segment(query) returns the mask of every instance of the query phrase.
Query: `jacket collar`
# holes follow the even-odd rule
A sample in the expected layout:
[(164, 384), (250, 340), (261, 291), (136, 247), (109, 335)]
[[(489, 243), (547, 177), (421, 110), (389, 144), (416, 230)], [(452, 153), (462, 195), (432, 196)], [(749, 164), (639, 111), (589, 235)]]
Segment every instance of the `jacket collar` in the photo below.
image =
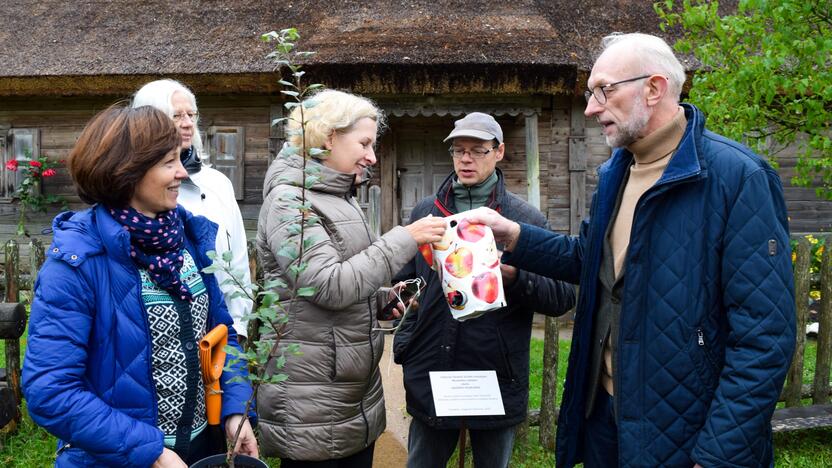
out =
[[(48, 254), (53, 257), (63, 260), (76, 267), (90, 256), (105, 253), (120, 262), (132, 264), (129, 234), (112, 218), (107, 208), (100, 204), (95, 204), (90, 208), (77, 212), (62, 212), (53, 221), (54, 238)], [(192, 245), (192, 239), (198, 242), (195, 254), (215, 249), (214, 243), (208, 241), (216, 238), (217, 225), (203, 217), (193, 215), (179, 204), (177, 210), (184, 223), (185, 229), (186, 245)], [(201, 259), (201, 266), (206, 266), (206, 259)]]
[[(677, 149), (656, 185), (661, 185), (682, 179), (698, 176), (707, 177), (706, 165), (701, 156), (700, 146), (702, 134), (704, 130), (704, 117), (700, 110), (692, 104), (681, 104), (684, 110), (687, 121), (686, 129)], [(605, 179), (603, 184), (599, 183), (599, 194), (603, 201), (613, 200), (617, 195), (619, 187), (627, 171), (633, 162), (633, 154), (625, 148), (617, 148), (613, 153), (612, 157), (599, 168), (599, 177)]]
[[(452, 171), (441, 184), (436, 194), (435, 205), (445, 216), (451, 216), (457, 212), (454, 200), (453, 183), (456, 178), (456, 173)], [(500, 212), (500, 202), (505, 199), (505, 192), (504, 176), (500, 168), (495, 168), (498, 178), (498, 180), (492, 193), (485, 205), (486, 206)]]

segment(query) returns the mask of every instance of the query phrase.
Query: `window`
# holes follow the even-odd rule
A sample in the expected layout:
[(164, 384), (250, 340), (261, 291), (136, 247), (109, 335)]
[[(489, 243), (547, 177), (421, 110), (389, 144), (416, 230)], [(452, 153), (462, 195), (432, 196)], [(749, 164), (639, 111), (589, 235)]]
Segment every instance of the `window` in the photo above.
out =
[(2, 179), (2, 187), (0, 187), (0, 197), (5, 198), (10, 198), (23, 178), (19, 171), (10, 171), (6, 169), (6, 165), (9, 161), (18, 160), (23, 164), (40, 154), (39, 129), (27, 129), (13, 128), (6, 130), (0, 130), (0, 156), (2, 156)]
[(236, 200), (244, 199), (244, 158), (245, 136), (243, 127), (211, 126), (208, 130), (210, 161), (213, 167), (227, 176), (233, 184)]

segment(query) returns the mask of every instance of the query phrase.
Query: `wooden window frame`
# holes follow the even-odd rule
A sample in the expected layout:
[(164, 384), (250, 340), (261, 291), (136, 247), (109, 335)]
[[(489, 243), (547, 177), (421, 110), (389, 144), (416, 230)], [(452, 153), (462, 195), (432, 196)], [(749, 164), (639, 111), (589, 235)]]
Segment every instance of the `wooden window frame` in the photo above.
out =
[[(236, 200), (244, 200), (245, 168), (245, 128), (242, 126), (210, 126), (207, 131), (207, 147), (212, 167), (226, 175), (232, 183), (234, 190)], [(237, 135), (235, 143), (233, 165), (227, 158), (219, 159), (217, 146), (220, 142), (219, 135), (224, 133)]]

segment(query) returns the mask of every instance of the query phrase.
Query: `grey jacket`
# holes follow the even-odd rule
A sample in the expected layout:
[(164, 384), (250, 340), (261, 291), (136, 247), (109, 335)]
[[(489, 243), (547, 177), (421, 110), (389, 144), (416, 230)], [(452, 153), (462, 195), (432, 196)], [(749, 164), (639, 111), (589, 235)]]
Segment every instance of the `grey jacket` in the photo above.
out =
[[(418, 252), (416, 242), (403, 227), (397, 227), (377, 239), (371, 234), (361, 210), (351, 195), (355, 176), (335, 171), (310, 160), (309, 165), (319, 170), (320, 179), (306, 192), (306, 198), (319, 221), (305, 230), (304, 239), (312, 239), (303, 252), (303, 260), (308, 266), (298, 280), (299, 287), (314, 287), (314, 295), (298, 298), (289, 313), (289, 320), (282, 343), (298, 343), (302, 354), (287, 356), (284, 370), (289, 379), (281, 384), (261, 386), (257, 403), (261, 434), (261, 449), (265, 455), (301, 460), (314, 461), (346, 457), (365, 448), (381, 434), (386, 426), (384, 401), (378, 365), (383, 347), (383, 333), (371, 329), (378, 326), (375, 316), (381, 298), (377, 291)], [(300, 198), (303, 175), (300, 156), (286, 156), (282, 153), (271, 165), (265, 177), (262, 208), (258, 220), (257, 249), (267, 280), (280, 278), (290, 286), (279, 293), (285, 308), (289, 307), (293, 278), (288, 273), (289, 259), (277, 253), (299, 236), (290, 233), (289, 226), (298, 222), (300, 214), (290, 197)]]

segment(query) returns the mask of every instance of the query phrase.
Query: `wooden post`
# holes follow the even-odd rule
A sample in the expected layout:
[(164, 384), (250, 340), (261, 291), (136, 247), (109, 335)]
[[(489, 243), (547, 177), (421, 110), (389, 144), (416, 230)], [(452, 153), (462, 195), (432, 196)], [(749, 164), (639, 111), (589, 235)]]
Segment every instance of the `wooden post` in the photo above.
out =
[(547, 317), (545, 323), (545, 333), (543, 367), (543, 383), (541, 398), (541, 406), (539, 436), (539, 443), (545, 450), (553, 451), (555, 447), (555, 437), (557, 418), (557, 394), (559, 335), (558, 321), (552, 317)]
[[(13, 433), (20, 422), (20, 411), (19, 411), (21, 399), (20, 382), (20, 352), (19, 339), (4, 339), (5, 351), (6, 380), (9, 387), (13, 392), (16, 400), (17, 411), (10, 425), (10, 429)], [(20, 279), (19, 256), (19, 245), (13, 238), (5, 244), (5, 258), (6, 296), (5, 301), (11, 303), (15, 303), (19, 302), (19, 289)]]
[(819, 329), (817, 339), (817, 357), (813, 391), (813, 404), (828, 404), (830, 391), (829, 379), (830, 375), (830, 365), (832, 354), (832, 236), (826, 235), (825, 240), (825, 245), (821, 263), (821, 305), (819, 317)]
[(44, 262), (45, 257), (45, 253), (43, 245), (40, 239), (36, 238), (32, 238), (30, 242), (30, 269), (31, 285), (32, 297), (34, 297), (34, 290), (37, 277), (40, 269)]
[(808, 314), (808, 298), (810, 286), (810, 273), (809, 269), (811, 256), (809, 241), (802, 235), (798, 240), (794, 273), (795, 283), (796, 329), (796, 347), (794, 357), (788, 374), (786, 387), (784, 391), (785, 403), (787, 407), (800, 405), (805, 347), (806, 325)]
[(539, 148), (538, 125), (538, 117), (535, 113), (525, 117), (525, 132), (527, 187), (527, 195), (528, 203), (541, 210), (540, 187), (540, 161)]

